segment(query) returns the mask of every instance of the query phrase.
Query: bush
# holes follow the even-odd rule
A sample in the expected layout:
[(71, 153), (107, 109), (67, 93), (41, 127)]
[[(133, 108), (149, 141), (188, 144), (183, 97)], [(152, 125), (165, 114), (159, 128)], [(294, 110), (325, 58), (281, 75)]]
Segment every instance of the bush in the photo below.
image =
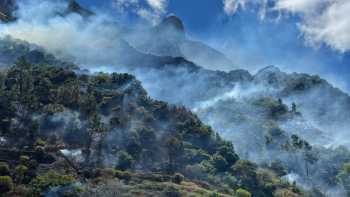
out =
[(41, 146), (37, 146), (37, 148), (36, 146), (34, 152), (37, 159), (42, 159), (44, 157), (45, 153), (45, 148)]
[(131, 180), (132, 175), (130, 171), (124, 171), (123, 175), (123, 179), (127, 181)]
[(18, 185), (20, 186), (14, 186), (12, 190), (10, 192), (6, 193), (8, 196), (15, 197), (30, 197), (31, 195), (29, 190), (23, 185)]
[(57, 133), (56, 132), (52, 133), (52, 134), (50, 138), (50, 140), (52, 144), (56, 144), (57, 140), (58, 142), (59, 137)]
[(162, 175), (154, 174), (152, 176), (152, 180), (156, 182), (163, 182), (164, 180), (163, 176)]
[(181, 197), (181, 193), (179, 188), (172, 185), (167, 187), (163, 190), (163, 192), (164, 196), (169, 197)]
[(179, 173), (175, 173), (173, 179), (175, 183), (180, 184), (182, 184), (180, 183), (184, 180), (184, 176), (183, 175)]
[(208, 197), (220, 197), (220, 196), (217, 190), (215, 190), (209, 194)]
[(10, 191), (11, 186), (12, 188), (13, 183), (11, 177), (7, 176), (0, 176), (0, 191), (5, 192)]
[(108, 179), (112, 179), (115, 175), (115, 173), (114, 169), (110, 168), (107, 168), (103, 170), (103, 176)]
[(38, 146), (45, 147), (45, 142), (43, 140), (39, 139), (38, 139), (35, 144), (36, 148)]
[(33, 159), (29, 161), (29, 168), (31, 168), (31, 169), (36, 167), (36, 162), (37, 164), (36, 160)]
[(251, 193), (247, 191), (242, 189), (238, 189), (236, 192), (236, 196), (239, 197), (251, 197)]
[(59, 150), (58, 147), (59, 146), (53, 145), (47, 145), (45, 148), (46, 151), (49, 152), (55, 152)]
[(17, 166), (13, 172), (13, 177), (14, 177), (16, 182), (18, 183), (22, 183), (22, 181), (24, 177), (25, 173), (28, 169), (28, 168), (22, 165), (18, 165), (20, 166)]
[(18, 153), (18, 149), (15, 147), (10, 148), (9, 150), (13, 155), (17, 155)]
[(99, 168), (95, 168), (97, 169), (94, 169), (92, 174), (92, 178), (96, 178), (104, 176), (103, 175), (103, 170)]
[(34, 196), (42, 196), (44, 195), (46, 190), (50, 188), (53, 188), (59, 186), (66, 186), (76, 182), (75, 178), (71, 174), (67, 175), (63, 175), (58, 173), (54, 170), (50, 170), (43, 176), (38, 176), (31, 181), (30, 184), (30, 188), (29, 188), (31, 192)]
[(20, 164), (25, 166), (28, 167), (29, 167), (30, 163), (30, 158), (28, 156), (22, 155), (20, 158)]
[(123, 177), (123, 172), (118, 170), (115, 170), (115, 177), (119, 179), (122, 179)]
[(131, 168), (131, 166), (134, 162), (133, 157), (126, 152), (124, 151), (120, 151), (122, 152), (119, 152), (118, 156), (117, 169), (124, 170)]
[(4, 162), (0, 162), (0, 176), (9, 175), (9, 168), (8, 164)]
[(277, 189), (274, 193), (274, 197), (297, 197), (300, 195), (295, 194), (291, 191), (287, 189)]

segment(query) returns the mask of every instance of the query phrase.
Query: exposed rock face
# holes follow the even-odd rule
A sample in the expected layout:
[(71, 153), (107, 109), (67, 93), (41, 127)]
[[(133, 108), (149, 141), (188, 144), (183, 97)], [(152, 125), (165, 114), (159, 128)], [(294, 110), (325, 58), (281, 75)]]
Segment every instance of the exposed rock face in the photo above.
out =
[(164, 19), (160, 24), (158, 27), (158, 29), (161, 29), (162, 31), (166, 31), (174, 33), (179, 35), (183, 37), (185, 37), (185, 29), (182, 22), (178, 17), (174, 16), (170, 16), (166, 18), (164, 18)]
[(149, 53), (158, 56), (164, 56), (183, 57), (205, 68), (213, 70), (230, 70), (239, 69), (239, 67), (235, 66), (224, 54), (209, 46), (201, 42), (191, 40), (186, 38), (185, 33), (185, 28), (182, 22), (178, 17), (174, 16), (169, 16), (164, 19), (159, 25), (151, 29), (149, 33), (144, 31), (136, 34), (143, 38), (143, 40), (139, 40), (136, 42), (130, 39), (128, 40), (135, 48), (141, 52), (145, 53)]
[(68, 12), (74, 12), (79, 14), (85, 17), (89, 16), (93, 14), (93, 12), (84, 8), (81, 7), (76, 1), (77, 0), (69, 0), (70, 2), (68, 9)]

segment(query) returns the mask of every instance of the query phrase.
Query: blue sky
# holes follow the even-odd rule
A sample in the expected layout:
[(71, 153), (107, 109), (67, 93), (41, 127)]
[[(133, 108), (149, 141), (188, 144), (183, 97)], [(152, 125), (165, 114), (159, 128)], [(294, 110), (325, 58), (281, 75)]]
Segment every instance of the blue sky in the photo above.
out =
[(139, 28), (156, 25), (164, 17), (171, 14), (178, 16), (183, 22), (186, 29), (186, 35), (191, 39), (201, 41), (223, 52), (237, 65), (254, 73), (260, 69), (270, 65), (275, 65), (287, 72), (307, 73), (313, 75), (319, 75), (344, 91), (349, 92), (350, 74), (350, 36), (350, 19), (346, 16), (350, 11), (342, 8), (350, 8), (350, 4), (342, 0), (336, 0), (332, 1), (328, 0), (311, 0), (307, 1), (299, 0), (277, 0), (273, 1), (265, 0), (156, 0), (78, 0), (81, 6), (95, 11), (99, 10), (108, 11), (118, 21), (128, 26)]

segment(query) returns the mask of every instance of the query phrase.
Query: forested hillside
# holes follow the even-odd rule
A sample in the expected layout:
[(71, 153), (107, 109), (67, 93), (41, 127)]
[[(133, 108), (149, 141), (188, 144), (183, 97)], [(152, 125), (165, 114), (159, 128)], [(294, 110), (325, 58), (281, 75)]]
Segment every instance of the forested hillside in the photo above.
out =
[[(1, 186), (4, 196), (24, 196), (29, 195), (40, 196), (57, 192), (69, 192), (65, 195), (91, 195), (103, 193), (106, 188), (132, 196), (139, 192), (146, 196), (162, 195), (169, 196), (190, 196), (187, 187), (193, 187), (192, 195), (202, 195), (207, 193), (211, 196), (219, 195), (208, 191), (216, 189), (221, 193), (232, 195), (251, 192), (253, 196), (270, 196), (274, 193), (285, 192), (302, 194), (303, 190), (280, 178), (285, 174), (280, 163), (275, 164), (281, 168), (279, 173), (258, 168), (258, 164), (239, 158), (231, 142), (223, 139), (208, 126), (203, 124), (197, 116), (183, 106), (170, 105), (166, 102), (158, 101), (148, 97), (140, 82), (132, 75), (120, 73), (90, 73), (86, 70), (80, 70), (77, 65), (67, 63), (65, 68), (54, 66), (50, 62), (54, 57), (48, 53), (37, 64), (33, 64), (21, 55), (11, 67), (1, 73), (1, 98), (0, 102), (1, 116)], [(142, 189), (153, 182), (165, 183), (166, 189), (153, 187), (154, 193), (148, 193)], [(123, 185), (141, 188), (124, 193)], [(120, 184), (116, 189), (113, 184)], [(35, 57), (28, 55), (29, 59)], [(175, 186), (168, 182), (174, 182)], [(105, 180), (108, 184), (104, 185)]]
[[(141, 29), (131, 28), (82, 8), (75, 0), (55, 1), (45, 1), (47, 7), (52, 9), (39, 10), (45, 17), (37, 14), (36, 6), (27, 1), (0, 0), (0, 37), (0, 196), (162, 196), (166, 197), (189, 196), (286, 197), (300, 196), (311, 197), (334, 196), (350, 196), (350, 156), (348, 139), (349, 135), (350, 96), (320, 77), (301, 73), (286, 73), (274, 66), (269, 66), (253, 74), (237, 67), (222, 53), (204, 44), (187, 38), (185, 27), (180, 19), (174, 16), (167, 17), (157, 26)], [(228, 72), (217, 70), (226, 68), (234, 69)], [(71, 28), (68, 34), (62, 26)]]

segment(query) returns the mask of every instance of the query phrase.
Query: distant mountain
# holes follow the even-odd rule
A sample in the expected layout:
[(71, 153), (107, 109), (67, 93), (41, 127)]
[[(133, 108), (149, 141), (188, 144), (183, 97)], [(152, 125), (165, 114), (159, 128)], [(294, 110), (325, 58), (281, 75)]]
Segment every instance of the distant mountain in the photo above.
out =
[(224, 54), (209, 46), (201, 42), (191, 40), (185, 37), (185, 29), (181, 20), (175, 16), (169, 16), (162, 21), (159, 25), (152, 28), (139, 30), (135, 29), (123, 28), (121, 32), (123, 38), (127, 40), (135, 49), (143, 53), (149, 53), (158, 56), (171, 56), (175, 57), (179, 56), (183, 57), (192, 62), (205, 68), (213, 70), (230, 70), (239, 69), (239, 67), (235, 66)]
[[(17, 8), (15, 1), (16, 0), (0, 0), (0, 20), (1, 20), (5, 22), (10, 22), (16, 20), (14, 17), (13, 13)], [(69, 4), (65, 14), (70, 13), (77, 13), (85, 17), (89, 16), (93, 14), (91, 11), (81, 7), (75, 0), (64, 0), (62, 1), (67, 1)]]

